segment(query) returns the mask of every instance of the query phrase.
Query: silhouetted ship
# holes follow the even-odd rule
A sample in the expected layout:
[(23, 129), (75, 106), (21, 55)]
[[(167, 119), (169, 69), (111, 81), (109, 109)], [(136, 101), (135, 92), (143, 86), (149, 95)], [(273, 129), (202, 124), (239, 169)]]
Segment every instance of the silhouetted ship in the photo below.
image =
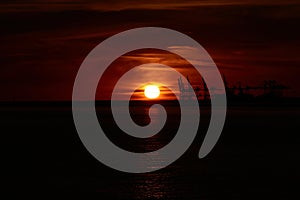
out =
[[(237, 102), (241, 102), (264, 101), (264, 102), (271, 101), (281, 100), (286, 98), (286, 92), (289, 88), (288, 86), (281, 84), (274, 80), (265, 80), (261, 85), (255, 86), (243, 85), (240, 81), (235, 84), (229, 85), (227, 79), (223, 74), (223, 79), (227, 98), (228, 102), (232, 103)], [(209, 101), (215, 95), (220, 95), (217, 88), (211, 88), (212, 95), (209, 94), (208, 88), (203, 79), (200, 83), (191, 83), (187, 75), (187, 81), (191, 84), (184, 84), (181, 77), (178, 80), (178, 85), (180, 92), (180, 98), (184, 100), (189, 100), (193, 97), (192, 93), (195, 92), (196, 96), (199, 101)]]

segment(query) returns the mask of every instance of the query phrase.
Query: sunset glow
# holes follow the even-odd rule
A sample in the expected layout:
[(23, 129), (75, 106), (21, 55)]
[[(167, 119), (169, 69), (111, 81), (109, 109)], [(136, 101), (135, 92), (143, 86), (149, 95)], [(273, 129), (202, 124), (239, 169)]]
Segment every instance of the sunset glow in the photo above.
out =
[(160, 88), (159, 90), (158, 86), (154, 85), (147, 85), (145, 88), (144, 93), (147, 98), (151, 99), (155, 99), (155, 98), (159, 97), (160, 93)]
[[(300, 84), (298, 84), (300, 59), (299, 55), (300, 47), (299, 32), (300, 6), (297, 0), (231, 1), (225, 0), (197, 1), (173, 1), (169, 0), (153, 1), (136, 0), (124, 1), (99, 1), (93, 0), (87, 1), (59, 0), (55, 1), (45, 0), (30, 0), (26, 1), (1, 1), (0, 11), (2, 23), (1, 40), (1, 56), (2, 66), (0, 69), (1, 89), (0, 101), (70, 101), (75, 77), (82, 62), (89, 52), (101, 42), (115, 34), (134, 28), (143, 27), (158, 27), (174, 29), (191, 37), (202, 45), (216, 63), (220, 73), (225, 75), (228, 83), (232, 85), (242, 81), (242, 83), (263, 88), (264, 80), (273, 80), (292, 87), (284, 94), (291, 97), (300, 97)], [(124, 74), (135, 67), (143, 64), (158, 63), (171, 67), (189, 79), (195, 87), (201, 86), (201, 78), (194, 73), (192, 66), (178, 54), (183, 52), (190, 59), (193, 46), (170, 43), (166, 47), (168, 51), (161, 51), (149, 48), (137, 49), (132, 52), (126, 52), (112, 63), (110, 68), (101, 79), (95, 100), (110, 100), (111, 92), (118, 81)], [(153, 70), (149, 67), (142, 70), (143, 77), (151, 77), (155, 74), (163, 71), (158, 67)], [(117, 99), (122, 101), (130, 90), (131, 86), (129, 82), (127, 85), (121, 85), (122, 89)], [(159, 100), (165, 100), (176, 99), (159, 86), (160, 90)], [(134, 100), (146, 100), (143, 86), (134, 96)], [(177, 87), (177, 80), (164, 75), (164, 81), (170, 86)], [(205, 70), (209, 69), (204, 60), (200, 63)], [(155, 80), (149, 79), (144, 83), (148, 83)], [(144, 82), (136, 83), (135, 87)], [(39, 19), (44, 19), (42, 24)]]

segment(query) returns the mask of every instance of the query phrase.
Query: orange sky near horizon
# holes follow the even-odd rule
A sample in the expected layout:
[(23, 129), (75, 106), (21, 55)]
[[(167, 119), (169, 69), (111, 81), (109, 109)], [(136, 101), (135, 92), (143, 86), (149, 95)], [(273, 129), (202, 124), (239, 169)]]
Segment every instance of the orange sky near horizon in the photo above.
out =
[[(98, 87), (96, 95), (96, 100), (107, 100), (111, 99), (111, 95), (114, 88), (116, 84), (122, 76), (135, 67), (145, 64), (151, 64), (150, 66), (141, 68), (139, 72), (141, 77), (141, 81), (136, 84), (135, 82), (126, 83), (126, 85), (121, 85), (120, 91), (129, 92), (133, 91), (132, 85), (140, 85), (140, 88), (137, 89), (132, 96), (131, 100), (149, 100), (143, 95), (144, 90), (142, 89), (148, 84), (152, 84), (147, 82), (143, 82), (143, 76), (153, 76), (154, 78), (158, 75), (169, 85), (165, 85), (161, 83), (157, 83), (153, 82), (152, 83), (159, 86), (161, 90), (161, 94), (158, 100), (171, 100), (175, 99), (174, 93), (179, 94), (178, 80), (179, 76), (174, 79), (163, 73), (166, 69), (155, 65), (160, 64), (165, 65), (171, 67), (178, 72), (184, 77), (188, 77), (193, 85), (194, 86), (202, 86), (202, 77), (193, 66), (187, 61), (183, 58), (173, 53), (167, 51), (155, 49), (142, 49), (129, 52), (115, 60), (106, 70), (103, 74), (98, 84)], [(170, 91), (169, 87), (174, 87), (178, 89), (177, 91)], [(118, 99), (123, 100), (122, 94), (120, 94)]]

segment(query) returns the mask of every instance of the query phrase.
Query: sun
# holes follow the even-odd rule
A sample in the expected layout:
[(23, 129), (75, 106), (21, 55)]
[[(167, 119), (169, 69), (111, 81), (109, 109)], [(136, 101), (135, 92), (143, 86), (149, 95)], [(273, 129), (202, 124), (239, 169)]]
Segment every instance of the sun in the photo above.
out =
[(145, 96), (150, 99), (154, 99), (158, 97), (160, 94), (160, 90), (158, 86), (154, 85), (148, 85), (145, 87), (144, 94)]

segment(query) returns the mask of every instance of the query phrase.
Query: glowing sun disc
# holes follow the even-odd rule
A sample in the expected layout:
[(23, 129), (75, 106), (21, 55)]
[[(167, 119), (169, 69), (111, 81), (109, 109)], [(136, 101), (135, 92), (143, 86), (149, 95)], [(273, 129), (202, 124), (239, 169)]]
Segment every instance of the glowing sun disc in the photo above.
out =
[(158, 97), (160, 94), (160, 90), (158, 86), (154, 85), (148, 85), (145, 87), (144, 94), (145, 96), (150, 99), (154, 99)]

